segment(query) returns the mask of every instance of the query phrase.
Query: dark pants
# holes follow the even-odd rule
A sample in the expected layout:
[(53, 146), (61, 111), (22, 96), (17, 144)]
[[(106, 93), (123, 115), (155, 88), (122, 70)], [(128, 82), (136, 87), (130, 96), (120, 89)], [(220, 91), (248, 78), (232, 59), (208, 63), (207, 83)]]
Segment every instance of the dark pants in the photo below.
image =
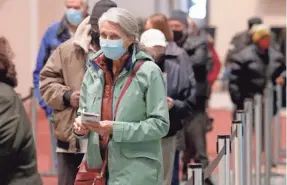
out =
[[(195, 112), (194, 116), (190, 121), (186, 122), (183, 129), (183, 133), (185, 144), (185, 148), (183, 161), (184, 165), (183, 170), (187, 169), (187, 164), (191, 161), (189, 160), (194, 159), (195, 163), (200, 163), (204, 166), (202, 167), (205, 168), (209, 165), (209, 161), (207, 153), (206, 138), (206, 127), (209, 121), (210, 121), (208, 116), (206, 112), (204, 111), (197, 111), (199, 112)], [(209, 178), (205, 180), (205, 184), (208, 185), (213, 185), (213, 184)]]
[(172, 185), (179, 185), (179, 170), (180, 164), (179, 166), (180, 158), (179, 160), (180, 155), (180, 151), (178, 149), (175, 154), (174, 165), (173, 174), (172, 181)]
[(84, 154), (65, 153), (57, 153), (58, 167), (58, 185), (74, 185), (74, 183), (78, 170), (78, 166), (81, 164)]
[(209, 162), (207, 153), (206, 140), (206, 126), (209, 120), (208, 116), (206, 112), (202, 111), (203, 112), (198, 112), (194, 115), (193, 119), (188, 122), (186, 122), (184, 126), (183, 135), (185, 143), (184, 159), (183, 160), (184, 163), (189, 163), (191, 159), (194, 159), (195, 163), (202, 163), (204, 168), (208, 166)]

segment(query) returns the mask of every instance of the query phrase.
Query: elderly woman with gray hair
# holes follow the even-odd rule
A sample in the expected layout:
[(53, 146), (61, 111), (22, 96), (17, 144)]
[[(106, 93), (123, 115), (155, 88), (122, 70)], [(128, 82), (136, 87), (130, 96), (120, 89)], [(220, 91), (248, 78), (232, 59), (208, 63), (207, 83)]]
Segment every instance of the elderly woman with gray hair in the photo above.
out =
[[(106, 183), (110, 185), (162, 185), (163, 181), (163, 171), (161, 143), (161, 138), (168, 133), (169, 125), (168, 104), (167, 106), (166, 95), (161, 70), (153, 61), (150, 55), (141, 50), (137, 41), (138, 35), (138, 28), (136, 19), (130, 13), (123, 9), (119, 8), (110, 8), (99, 20), (100, 42), (101, 50), (95, 58), (91, 58), (83, 82), (80, 95), (80, 107), (81, 117), (77, 118), (74, 123), (74, 134), (80, 138), (88, 138), (88, 150), (86, 156), (86, 169), (92, 168), (99, 173), (98, 178), (106, 178)], [(89, 115), (96, 121), (83, 121)]]

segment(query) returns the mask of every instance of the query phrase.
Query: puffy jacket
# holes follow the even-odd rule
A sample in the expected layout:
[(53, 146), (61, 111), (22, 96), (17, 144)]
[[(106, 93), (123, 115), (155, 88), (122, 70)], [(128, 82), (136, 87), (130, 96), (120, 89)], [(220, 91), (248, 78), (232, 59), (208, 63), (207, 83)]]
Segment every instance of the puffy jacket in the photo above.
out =
[(268, 51), (265, 55), (260, 54), (256, 45), (252, 44), (233, 56), (232, 55), (231, 71), (231, 75), (229, 83), (229, 92), (232, 100), (235, 105), (239, 108), (243, 108), (244, 98), (252, 98), (256, 93), (263, 94), (264, 89), (268, 79), (272, 80), (273, 83), (275, 83), (276, 78), (284, 74), (286, 67), (285, 63), (284, 63), (282, 54), (273, 48), (271, 46)]
[(48, 28), (43, 37), (41, 43), (38, 53), (36, 65), (35, 69), (33, 73), (33, 82), (37, 98), (40, 105), (45, 111), (47, 116), (51, 116), (52, 110), (49, 106), (47, 106), (45, 102), (42, 98), (40, 93), (39, 86), (40, 72), (44, 66), (54, 50), (62, 43), (69, 39), (71, 37), (68, 30), (68, 26), (66, 18), (63, 18), (62, 21), (54, 23)]
[(192, 65), (196, 82), (196, 100), (197, 108), (201, 110), (205, 110), (206, 102), (208, 98), (209, 85), (207, 76), (212, 67), (212, 57), (208, 47), (208, 43), (205, 35), (199, 35), (197, 36), (190, 36), (188, 37), (183, 45), (183, 48), (187, 53), (189, 55), (190, 61)]

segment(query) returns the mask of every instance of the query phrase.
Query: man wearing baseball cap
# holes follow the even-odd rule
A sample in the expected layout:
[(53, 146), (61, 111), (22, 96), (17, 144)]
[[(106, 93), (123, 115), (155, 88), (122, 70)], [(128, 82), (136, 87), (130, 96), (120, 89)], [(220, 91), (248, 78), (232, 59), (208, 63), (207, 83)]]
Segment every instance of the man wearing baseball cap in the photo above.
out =
[[(54, 134), (57, 140), (58, 179), (58, 185), (70, 185), (74, 184), (78, 168), (86, 151), (87, 146), (87, 141), (83, 140), (79, 141), (72, 133), (72, 123), (74, 122), (79, 104), (80, 89), (85, 71), (87, 56), (92, 54), (99, 49), (98, 42), (98, 34), (97, 22), (100, 16), (110, 8), (118, 6), (113, 1), (107, 0), (100, 0), (94, 7), (90, 17), (88, 17), (79, 25), (74, 37), (60, 45), (53, 53), (47, 62), (40, 74), (40, 89), (42, 97), (49, 107), (56, 111), (54, 113)], [(93, 34), (91, 36), (91, 29)]]
[(164, 35), (160, 30), (154, 29), (149, 29), (142, 34), (140, 41), (153, 56), (156, 64), (160, 67), (164, 75), (164, 79), (166, 88), (167, 97), (167, 101), (169, 109), (170, 126), (168, 134), (162, 140), (162, 148), (164, 168), (164, 185), (171, 185), (174, 163), (175, 154), (176, 150), (176, 145), (177, 141), (176, 134), (183, 126), (181, 121), (191, 115), (191, 113), (195, 105), (195, 88), (193, 85), (192, 79), (189, 75), (186, 70), (181, 68), (177, 61), (177, 56), (165, 56), (165, 51), (167, 44), (166, 39)]

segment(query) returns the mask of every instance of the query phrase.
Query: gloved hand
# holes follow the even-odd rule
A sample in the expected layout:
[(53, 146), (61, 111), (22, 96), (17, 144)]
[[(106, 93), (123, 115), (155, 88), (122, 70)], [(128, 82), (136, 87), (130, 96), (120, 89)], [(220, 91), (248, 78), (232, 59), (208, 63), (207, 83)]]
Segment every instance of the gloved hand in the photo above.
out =
[(90, 16), (88, 16), (88, 17), (84, 19), (80, 25), (78, 27), (74, 36), (74, 40), (73, 43), (74, 45), (82, 48), (85, 52), (86, 53), (88, 53), (90, 46), (90, 45), (92, 38), (90, 34), (91, 29), (91, 25), (89, 24)]

